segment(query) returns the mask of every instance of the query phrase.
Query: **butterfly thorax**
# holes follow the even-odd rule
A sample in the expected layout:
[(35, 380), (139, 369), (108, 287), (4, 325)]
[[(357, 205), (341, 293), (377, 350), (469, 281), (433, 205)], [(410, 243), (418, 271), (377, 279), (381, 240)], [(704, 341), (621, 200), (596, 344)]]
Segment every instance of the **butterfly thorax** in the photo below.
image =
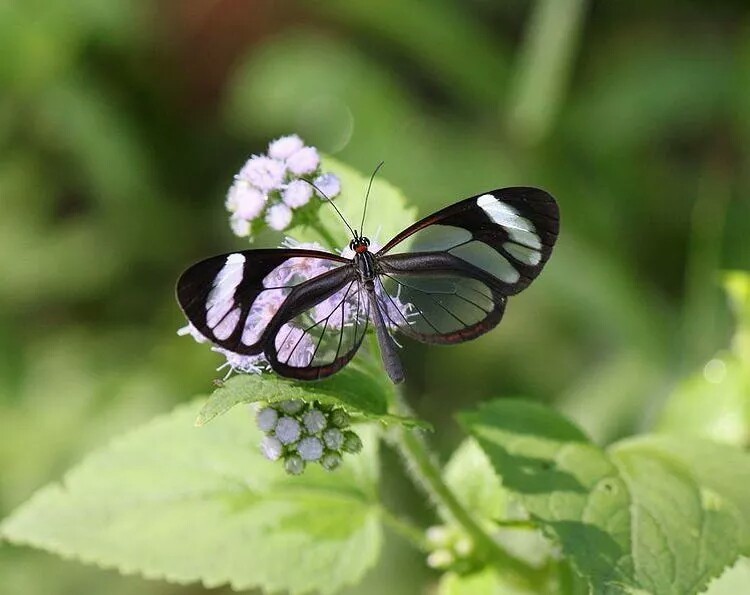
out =
[(372, 282), (376, 276), (375, 261), (374, 255), (366, 249), (362, 251), (357, 250), (354, 255), (353, 262), (359, 276), (359, 280), (363, 283)]

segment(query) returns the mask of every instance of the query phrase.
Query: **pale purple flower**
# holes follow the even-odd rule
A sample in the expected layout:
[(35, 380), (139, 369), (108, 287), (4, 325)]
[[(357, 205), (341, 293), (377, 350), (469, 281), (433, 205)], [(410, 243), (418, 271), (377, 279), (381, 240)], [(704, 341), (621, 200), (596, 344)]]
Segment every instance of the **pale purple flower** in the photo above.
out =
[(266, 217), (266, 221), (271, 228), (278, 231), (281, 231), (287, 228), (291, 222), (292, 218), (292, 211), (288, 206), (282, 203), (280, 203), (269, 207)]
[(241, 237), (246, 237), (250, 235), (250, 223), (248, 220), (233, 216), (230, 219), (230, 227), (232, 231), (236, 236)]
[(317, 151), (314, 147), (304, 147), (297, 151), (287, 158), (286, 165), (290, 172), (297, 176), (300, 176), (313, 173), (318, 169), (320, 162), (320, 158)]
[(264, 432), (269, 432), (274, 429), (278, 420), (278, 412), (274, 409), (270, 407), (264, 407), (256, 414), (256, 422), (259, 429)]
[(282, 444), (291, 444), (295, 442), (299, 439), (301, 432), (301, 428), (299, 423), (295, 418), (284, 416), (279, 419), (275, 429), (275, 434)]
[(268, 154), (271, 158), (283, 161), (287, 159), (305, 146), (301, 138), (295, 134), (292, 135), (281, 137), (271, 142), (268, 148)]
[(261, 213), (265, 206), (267, 198), (265, 194), (244, 180), (236, 180), (229, 189), (226, 203), (227, 209), (239, 218), (249, 220), (255, 219)]
[(323, 456), (323, 443), (316, 437), (305, 437), (298, 443), (297, 448), (298, 451), (303, 460), (308, 461), (317, 461)]
[(291, 181), (284, 190), (282, 196), (284, 203), (291, 208), (298, 208), (308, 203), (312, 196), (313, 190), (311, 186), (307, 182), (300, 180)]
[(314, 184), (319, 191), (318, 195), (322, 192), (324, 196), (331, 199), (339, 195), (341, 191), (341, 184), (339, 178), (335, 174), (329, 173), (325, 173), (315, 179)]
[(243, 355), (218, 347), (212, 347), (212, 351), (223, 355), (226, 359), (226, 363), (218, 368), (218, 371), (228, 365), (232, 371), (239, 371), (245, 373), (260, 374), (265, 368), (267, 363), (265, 359), (262, 355)]
[(237, 178), (248, 182), (261, 191), (266, 193), (272, 190), (280, 188), (283, 183), (286, 170), (284, 163), (275, 159), (261, 155), (252, 157), (247, 161), (238, 174)]
[(273, 436), (265, 436), (260, 445), (261, 450), (264, 456), (271, 461), (279, 460), (283, 451), (283, 446), (280, 440)]

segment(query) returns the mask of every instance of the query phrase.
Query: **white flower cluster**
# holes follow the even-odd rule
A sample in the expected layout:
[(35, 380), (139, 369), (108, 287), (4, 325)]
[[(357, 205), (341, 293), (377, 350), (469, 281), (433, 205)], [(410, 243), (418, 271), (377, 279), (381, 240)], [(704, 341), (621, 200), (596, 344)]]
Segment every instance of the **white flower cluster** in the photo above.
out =
[(260, 445), (262, 454), (271, 461), (282, 460), (287, 474), (298, 475), (303, 472), (307, 464), (317, 462), (325, 469), (331, 471), (341, 465), (343, 452), (358, 453), (362, 447), (362, 441), (356, 433), (348, 429), (350, 422), (349, 416), (342, 408), (323, 405), (317, 402), (306, 403), (301, 400), (289, 400), (263, 406), (257, 411), (256, 420), (259, 429), (266, 434)]
[(458, 572), (471, 567), (471, 556), (474, 552), (473, 542), (459, 528), (446, 525), (436, 525), (428, 528), (426, 532), (426, 543), (431, 552), (427, 558), (427, 563), (430, 567), (443, 570), (451, 569)]
[(230, 225), (233, 232), (239, 237), (252, 237), (253, 233), (261, 228), (264, 222), (272, 229), (280, 231), (288, 228), (293, 221), (295, 210), (306, 207), (317, 192), (308, 182), (312, 183), (329, 198), (335, 198), (341, 192), (340, 181), (335, 174), (322, 172), (320, 168), (320, 156), (314, 147), (306, 146), (299, 136), (291, 135), (276, 139), (269, 144), (267, 154), (252, 156), (240, 170), (228, 192), (225, 205), (230, 214)]

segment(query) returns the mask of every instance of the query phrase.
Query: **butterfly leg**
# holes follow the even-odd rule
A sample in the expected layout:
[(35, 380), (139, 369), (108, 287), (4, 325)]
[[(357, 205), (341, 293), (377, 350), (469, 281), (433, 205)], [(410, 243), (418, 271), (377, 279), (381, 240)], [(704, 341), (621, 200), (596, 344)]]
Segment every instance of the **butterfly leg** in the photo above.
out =
[(389, 377), (395, 385), (404, 381), (405, 375), (403, 366), (397, 351), (397, 347), (394, 340), (391, 336), (384, 320), (375, 292), (373, 281), (368, 281), (365, 285), (370, 303), (370, 308), (382, 359), (383, 364)]

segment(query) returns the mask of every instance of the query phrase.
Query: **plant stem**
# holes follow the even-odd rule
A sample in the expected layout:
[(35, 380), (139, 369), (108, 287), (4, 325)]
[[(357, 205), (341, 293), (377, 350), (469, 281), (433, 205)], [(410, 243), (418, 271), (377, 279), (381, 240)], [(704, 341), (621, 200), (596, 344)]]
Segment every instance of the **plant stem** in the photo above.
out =
[[(416, 431), (400, 426), (394, 429), (394, 443), (408, 463), (410, 469), (432, 500), (447, 510), (453, 518), (466, 532), (471, 538), (480, 556), (503, 571), (511, 573), (526, 584), (537, 571), (520, 560), (512, 556), (499, 546), (462, 504), (443, 480), (441, 471), (422, 436)], [(411, 415), (410, 411), (399, 391), (396, 389), (395, 412), (399, 415)]]
[(507, 116), (508, 130), (521, 145), (532, 146), (541, 142), (550, 129), (559, 108), (568, 84), (585, 14), (586, 0), (537, 0), (528, 25), (518, 59), (515, 77), (511, 88)]
[(381, 517), (385, 523), (393, 529), (397, 533), (406, 539), (418, 549), (427, 552), (428, 548), (423, 530), (419, 527), (410, 521), (393, 513), (385, 507), (381, 505), (380, 510)]

